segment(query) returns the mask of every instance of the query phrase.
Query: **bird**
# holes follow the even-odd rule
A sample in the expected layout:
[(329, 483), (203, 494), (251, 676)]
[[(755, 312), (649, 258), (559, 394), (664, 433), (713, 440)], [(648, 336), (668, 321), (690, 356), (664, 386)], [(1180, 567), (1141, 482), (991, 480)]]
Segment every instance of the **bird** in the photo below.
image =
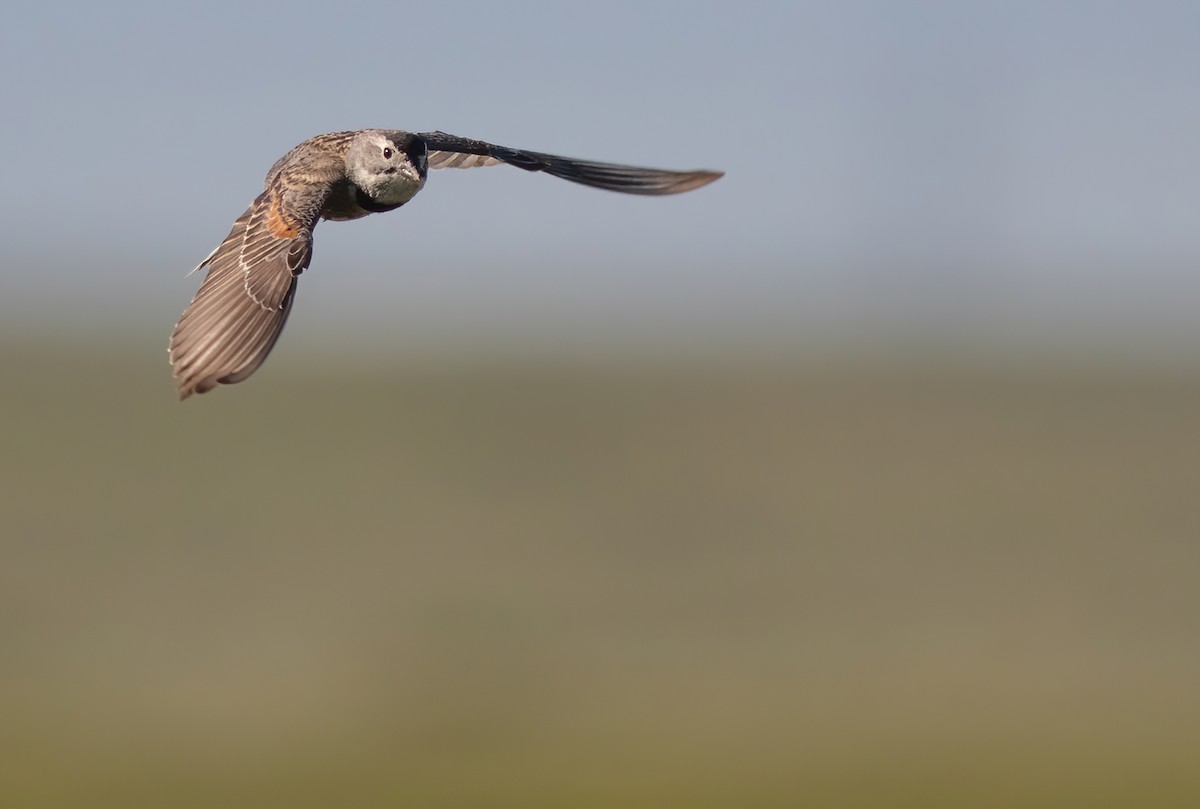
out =
[(532, 172), (541, 172), (582, 185), (624, 193), (655, 196), (681, 193), (704, 186), (723, 176), (723, 172), (706, 170), (672, 171), (585, 160), (508, 147), (443, 133), (377, 129), (365, 129), (321, 134), (301, 142), (276, 161), (265, 177), (263, 190), (235, 222), (227, 237), (192, 271), (208, 268), (201, 286), (174, 327), (167, 351), (180, 400), (246, 379), (260, 367), (276, 343), (291, 311), (299, 275), (310, 266), (315, 225), (321, 220), (345, 221), (394, 210), (406, 204), (424, 187), (429, 169), (480, 167), (505, 164)]

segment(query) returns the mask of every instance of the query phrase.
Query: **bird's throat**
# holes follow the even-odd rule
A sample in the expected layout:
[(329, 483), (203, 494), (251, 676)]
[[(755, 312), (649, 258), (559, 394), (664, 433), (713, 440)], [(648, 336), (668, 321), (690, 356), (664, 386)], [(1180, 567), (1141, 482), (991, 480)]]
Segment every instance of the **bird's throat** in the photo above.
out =
[(373, 199), (360, 188), (356, 186), (354, 188), (355, 201), (360, 208), (371, 213), (380, 213), (393, 210), (404, 204), (408, 199), (397, 202), (388, 204)]

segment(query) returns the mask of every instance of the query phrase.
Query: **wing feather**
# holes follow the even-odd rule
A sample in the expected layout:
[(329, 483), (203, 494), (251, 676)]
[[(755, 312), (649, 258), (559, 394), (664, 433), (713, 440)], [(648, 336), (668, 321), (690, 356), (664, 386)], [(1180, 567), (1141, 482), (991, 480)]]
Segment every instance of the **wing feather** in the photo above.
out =
[(505, 163), (530, 171), (540, 171), (579, 184), (625, 193), (645, 195), (665, 195), (686, 192), (706, 185), (723, 176), (723, 172), (704, 170), (674, 171), (584, 160), (501, 146), (477, 140), (463, 138), (438, 131), (419, 133), (429, 147), (429, 168), (470, 168)]
[(201, 266), (209, 268), (204, 282), (178, 322), (171, 337), (169, 355), (181, 399), (210, 390), (219, 383), (234, 383), (244, 379), (260, 366), (273, 347), (289, 315), (294, 297), (297, 277), (311, 262), (311, 233), (315, 220), (295, 229), (295, 234), (284, 238), (271, 231), (270, 219), (280, 215), (280, 195), (269, 188), (236, 220), (228, 236)]

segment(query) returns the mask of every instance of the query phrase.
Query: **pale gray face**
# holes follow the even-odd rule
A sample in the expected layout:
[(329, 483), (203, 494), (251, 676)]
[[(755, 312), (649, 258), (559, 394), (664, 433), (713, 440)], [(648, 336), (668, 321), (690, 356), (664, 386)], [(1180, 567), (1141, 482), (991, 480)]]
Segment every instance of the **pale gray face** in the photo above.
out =
[(425, 143), (420, 137), (408, 133), (377, 130), (364, 130), (349, 145), (346, 155), (347, 174), (350, 180), (375, 202), (384, 205), (395, 205), (408, 201), (424, 186), (427, 168), (427, 155)]

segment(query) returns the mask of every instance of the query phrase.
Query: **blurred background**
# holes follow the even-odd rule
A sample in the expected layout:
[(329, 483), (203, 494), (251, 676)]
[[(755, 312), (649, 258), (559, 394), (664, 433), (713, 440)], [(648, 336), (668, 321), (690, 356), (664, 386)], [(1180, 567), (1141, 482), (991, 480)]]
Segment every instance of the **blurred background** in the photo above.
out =
[[(0, 804), (7, 806), (1193, 806), (1200, 800), (1200, 545), (1200, 321), (1200, 191), (1200, 6), (1174, 2), (458, 3), (454, 5), (10, 2), (0, 14), (0, 145), (6, 154), (0, 230)], [(185, 274), (221, 240), (277, 156), (317, 132), (372, 126), (449, 132), (554, 153), (669, 168), (721, 168), (729, 175), (699, 192), (658, 200), (605, 193), (506, 168), (434, 174), (417, 200), (395, 214), (321, 226), (286, 336), (251, 381), (178, 404), (166, 360), (167, 335), (201, 280)]]

